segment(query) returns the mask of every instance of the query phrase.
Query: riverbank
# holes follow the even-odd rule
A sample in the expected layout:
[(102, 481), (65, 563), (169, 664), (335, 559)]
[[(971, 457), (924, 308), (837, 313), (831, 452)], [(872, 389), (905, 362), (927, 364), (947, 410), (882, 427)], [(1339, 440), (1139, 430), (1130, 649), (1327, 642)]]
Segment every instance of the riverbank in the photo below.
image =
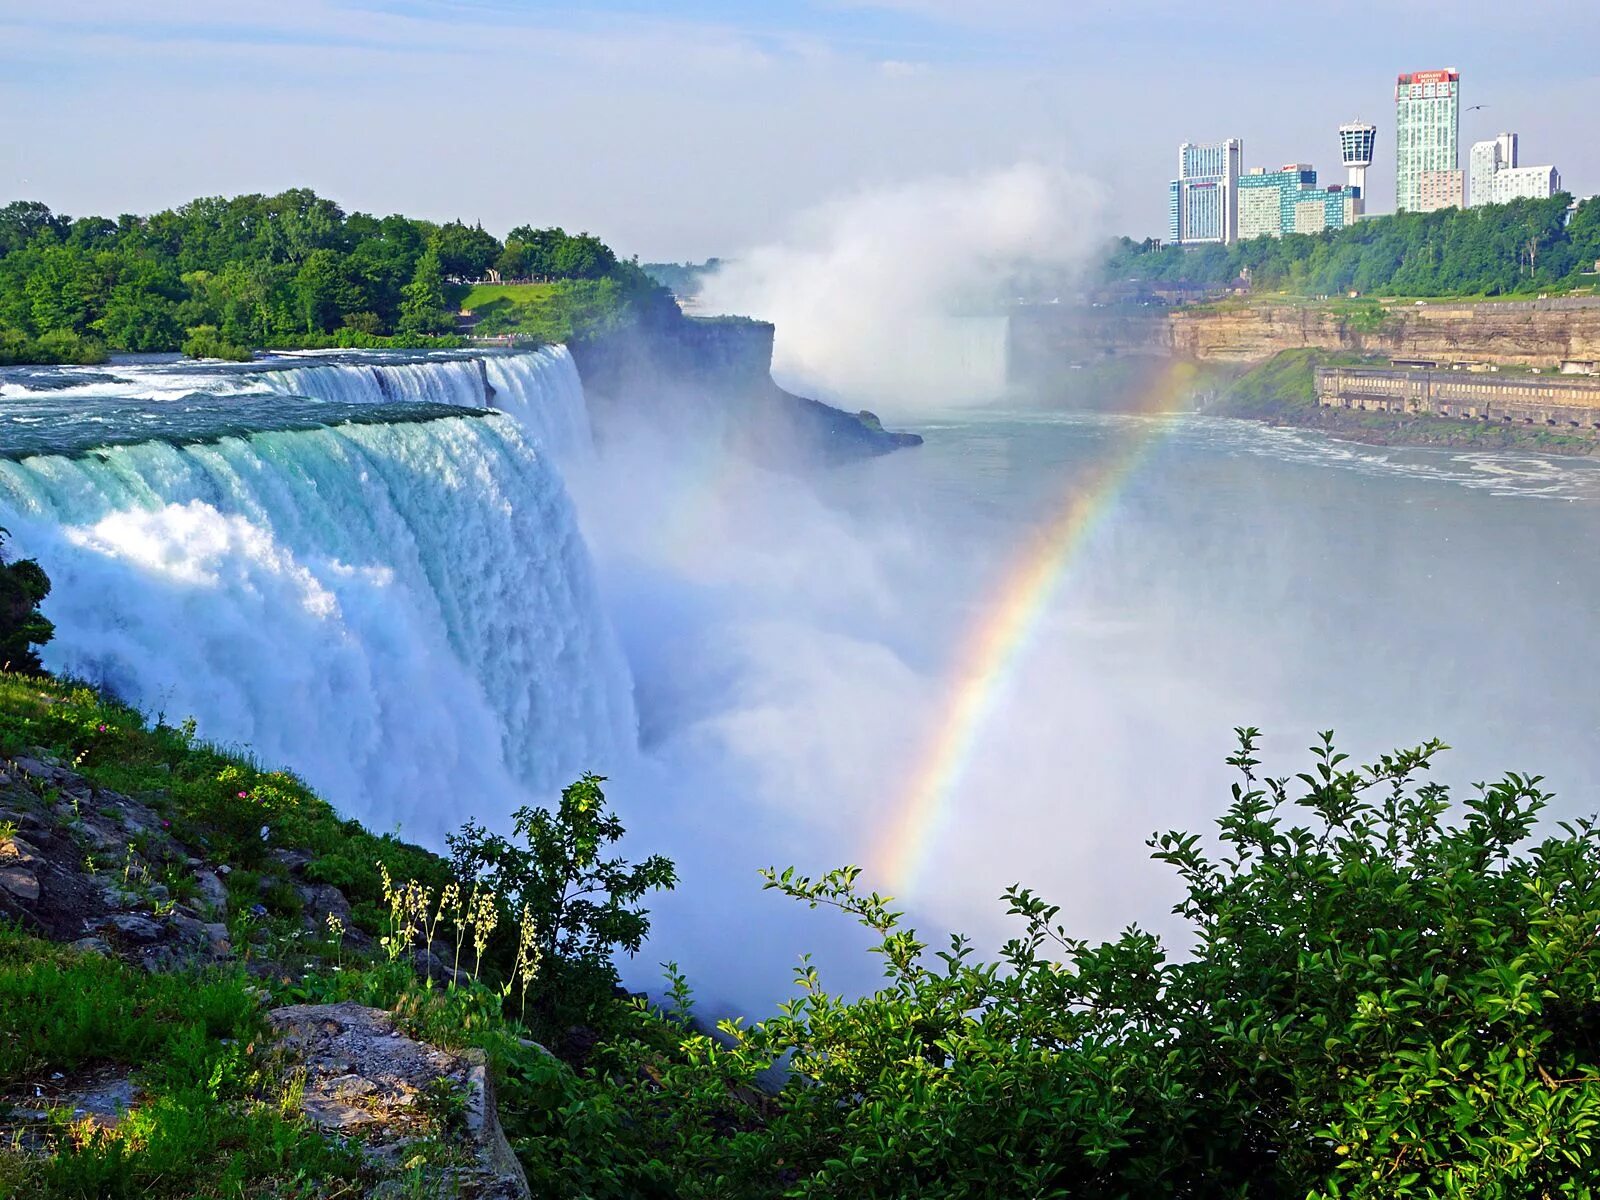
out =
[(1217, 388), (1201, 407), (1206, 412), (1261, 421), (1268, 424), (1310, 429), (1366, 444), (1491, 450), (1525, 449), (1554, 454), (1585, 456), (1600, 452), (1600, 437), (1543, 426), (1516, 425), (1444, 418), (1427, 414), (1368, 411), (1322, 406), (1317, 402), (1315, 373), (1318, 367), (1389, 365), (1389, 361), (1309, 348), (1286, 349)]

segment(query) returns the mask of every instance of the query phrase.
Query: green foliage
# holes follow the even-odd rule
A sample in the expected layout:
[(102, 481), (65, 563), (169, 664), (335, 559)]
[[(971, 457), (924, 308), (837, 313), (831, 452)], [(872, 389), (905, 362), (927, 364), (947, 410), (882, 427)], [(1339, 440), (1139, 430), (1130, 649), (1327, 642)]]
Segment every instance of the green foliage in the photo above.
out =
[(532, 919), (542, 964), (537, 1007), (580, 1018), (608, 997), (617, 978), (610, 957), (619, 948), (632, 955), (640, 949), (649, 929), (648, 913), (638, 903), (652, 891), (672, 888), (676, 882), (675, 866), (662, 855), (651, 856), (635, 866), (607, 852), (625, 833), (620, 820), (607, 809), (601, 778), (590, 773), (564, 790), (557, 811), (523, 806), (513, 813), (514, 836), (526, 844), (522, 847), (470, 820), (448, 840), (457, 878), (475, 879), (494, 890), (514, 915), (526, 911)]
[[(0, 556), (0, 669), (38, 673), (42, 668), (35, 648), (52, 640), (55, 626), (40, 612), (38, 605), (50, 594), (51, 586), (48, 576), (34, 559), (6, 562)], [(0, 546), (8, 532), (0, 528)]]
[(1593, 284), (1585, 275), (1600, 257), (1600, 202), (1586, 200), (1567, 221), (1571, 196), (1563, 193), (1551, 198), (1378, 217), (1322, 234), (1256, 238), (1230, 246), (1176, 247), (1122, 239), (1114, 246), (1104, 271), (1109, 279), (1225, 286), (1247, 273), (1253, 288), (1304, 295), (1445, 296), (1489, 296), (1568, 289)]
[(400, 309), (399, 332), (410, 335), (434, 335), (449, 332), (454, 326), (454, 320), (446, 298), (442, 265), (438, 254), (430, 248), (418, 259), (411, 283), (403, 289)]
[(203, 198), (149, 217), (68, 219), (35, 202), (17, 202), (0, 209), (0, 364), (103, 361), (108, 351), (178, 351), (198, 357), (239, 358), (252, 348), (422, 346), (456, 344), (452, 289), (497, 267), (509, 278), (537, 277), (563, 288), (554, 308), (526, 332), (552, 340), (606, 327), (670, 300), (640, 272), (591, 235), (521, 226), (505, 245), (478, 226), (351, 213), (303, 188), (276, 195)]
[(233, 361), (249, 361), (252, 357), (250, 350), (227, 340), (215, 325), (199, 325), (188, 329), (181, 347), (182, 353), (194, 359), (217, 359)]
[(1281, 413), (1286, 409), (1315, 407), (1316, 403), (1315, 370), (1321, 366), (1356, 364), (1363, 360), (1357, 355), (1333, 352), (1313, 348), (1296, 348), (1280, 352), (1265, 362), (1254, 367), (1224, 389), (1217, 411), (1240, 416), (1263, 416)]
[(141, 1097), (133, 1112), (111, 1132), (73, 1124), (70, 1113), (59, 1114), (44, 1133), (50, 1151), (27, 1165), (23, 1194), (44, 1197), (188, 1196), (203, 1186), (209, 1196), (257, 1194), (263, 1184), (306, 1186), (318, 1180), (356, 1179), (359, 1162), (348, 1152), (332, 1147), (275, 1103), (277, 1076), (271, 1065), (253, 1052), (265, 1029), (243, 971), (190, 975), (151, 974), (102, 957), (60, 948), (0, 925), (0, 1087), (11, 1089), (26, 1082), (106, 1064), (130, 1068)]
[[(1022, 930), (987, 963), (959, 936), (933, 955), (883, 896), (862, 893), (854, 867), (813, 878), (769, 872), (767, 885), (808, 905), (838, 908), (873, 932), (887, 983), (862, 999), (829, 994), (811, 964), (798, 970), (799, 993), (775, 1017), (752, 1026), (724, 1021), (721, 1040), (694, 1034), (640, 1086), (638, 1070), (615, 1075), (608, 1094), (639, 1125), (623, 1140), (667, 1158), (691, 1195), (940, 1197), (1403, 1196), (1588, 1196), (1600, 1178), (1600, 944), (1600, 835), (1584, 821), (1527, 845), (1545, 797), (1536, 778), (1513, 775), (1466, 798), (1455, 820), (1446, 789), (1421, 779), (1442, 747), (1435, 742), (1353, 770), (1325, 735), (1291, 799), (1290, 780), (1258, 777), (1254, 730), (1242, 730), (1232, 806), (1218, 824), (1221, 853), (1208, 852), (1198, 835), (1169, 833), (1152, 840), (1154, 856), (1179, 872), (1193, 952), (1178, 960), (1138, 928), (1098, 946), (1073, 938), (1058, 922), (1059, 910), (1021, 886), (1004, 897)], [(747, 1099), (757, 1072), (786, 1063), (790, 1081), (765, 1111)], [(670, 1028), (677, 1018), (654, 1013), (643, 1019)]]

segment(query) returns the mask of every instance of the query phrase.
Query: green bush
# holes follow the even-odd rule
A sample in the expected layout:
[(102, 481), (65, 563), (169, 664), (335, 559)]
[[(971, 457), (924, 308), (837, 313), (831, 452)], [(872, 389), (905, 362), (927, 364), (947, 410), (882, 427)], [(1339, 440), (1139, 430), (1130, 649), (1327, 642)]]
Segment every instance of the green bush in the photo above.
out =
[[(49, 594), (51, 586), (48, 576), (34, 559), (23, 559), (7, 563), (0, 556), (0, 669), (37, 672), (43, 669), (35, 648), (48, 643), (54, 635), (54, 626), (37, 607)], [(0, 546), (8, 532), (0, 528)]]
[[(767, 884), (809, 905), (840, 908), (874, 932), (888, 983), (865, 998), (829, 994), (811, 965), (799, 970), (800, 993), (775, 1017), (750, 1027), (726, 1021), (720, 1040), (690, 1035), (669, 1065), (615, 1076), (611, 1094), (637, 1129), (628, 1138), (675, 1162), (674, 1177), (703, 1181), (694, 1194), (751, 1196), (1060, 1197), (1589, 1197), (1600, 1176), (1600, 838), (1589, 821), (1566, 825), (1527, 845), (1546, 798), (1535, 778), (1513, 775), (1464, 799), (1455, 818), (1446, 788), (1419, 780), (1441, 748), (1436, 742), (1353, 771), (1325, 737), (1293, 800), (1289, 780), (1258, 777), (1254, 730), (1242, 730), (1233, 803), (1218, 825), (1221, 853), (1208, 853), (1198, 835), (1170, 833), (1153, 840), (1154, 856), (1179, 872), (1192, 953), (1178, 959), (1138, 928), (1098, 946), (1074, 938), (1057, 922), (1058, 910), (1023, 887), (1005, 895), (1022, 928), (993, 962), (980, 962), (960, 936), (933, 956), (882, 896), (861, 893), (854, 868), (813, 879), (772, 873)], [(758, 1072), (784, 1064), (790, 1082), (757, 1121), (746, 1098)]]
[(248, 348), (230, 341), (213, 325), (199, 325), (188, 328), (181, 349), (183, 354), (194, 359), (216, 359), (241, 362), (250, 360), (252, 355)]

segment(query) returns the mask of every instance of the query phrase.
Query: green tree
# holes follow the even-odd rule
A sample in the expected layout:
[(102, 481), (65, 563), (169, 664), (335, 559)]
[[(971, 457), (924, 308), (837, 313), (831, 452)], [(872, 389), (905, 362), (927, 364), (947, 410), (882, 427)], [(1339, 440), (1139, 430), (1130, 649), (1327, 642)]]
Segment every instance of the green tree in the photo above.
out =
[[(0, 666), (7, 670), (37, 673), (43, 669), (36, 648), (48, 643), (53, 636), (54, 626), (39, 610), (40, 603), (49, 595), (51, 588), (49, 578), (34, 559), (25, 559), (6, 562), (0, 553)], [(9, 533), (0, 528), (0, 544)]]
[(398, 327), (399, 331), (406, 334), (432, 334), (450, 332), (454, 326), (454, 318), (447, 303), (443, 273), (438, 255), (430, 248), (419, 257), (411, 282), (402, 290)]
[(457, 876), (481, 880), (509, 903), (514, 916), (526, 910), (534, 924), (543, 962), (543, 1006), (581, 1016), (607, 997), (617, 978), (610, 958), (617, 949), (637, 954), (650, 928), (648, 913), (639, 903), (651, 892), (675, 887), (676, 875), (672, 862), (659, 854), (633, 865), (609, 851), (625, 834), (621, 821), (607, 809), (601, 778), (589, 773), (563, 791), (557, 810), (524, 806), (512, 813), (513, 833), (524, 845), (490, 832), (472, 820), (448, 839)]

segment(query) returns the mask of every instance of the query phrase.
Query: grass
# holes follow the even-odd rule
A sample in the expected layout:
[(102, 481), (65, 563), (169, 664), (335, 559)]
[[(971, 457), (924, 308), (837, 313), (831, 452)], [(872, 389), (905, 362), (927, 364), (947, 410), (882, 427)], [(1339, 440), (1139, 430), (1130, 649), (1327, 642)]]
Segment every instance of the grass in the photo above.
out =
[(54, 945), (0, 926), (0, 1090), (26, 1093), (28, 1084), (71, 1077), (86, 1068), (111, 1065), (129, 1068), (141, 1096), (132, 1113), (112, 1130), (75, 1120), (70, 1110), (56, 1109), (42, 1135), (51, 1153), (25, 1160), (0, 1153), (0, 1194), (77, 1197), (291, 1194), (342, 1182), (352, 1188), (360, 1173), (355, 1154), (325, 1141), (300, 1117), (264, 1044), (265, 1025), (245, 972), (237, 969), (199, 974), (153, 974), (126, 966), (119, 961)]
[(287, 881), (282, 869), (266, 852), (274, 846), (291, 846), (311, 853), (306, 878), (339, 887), (350, 901), (357, 925), (376, 932), (387, 908), (376, 863), (383, 860), (395, 877), (414, 878), (438, 889), (450, 875), (439, 857), (394, 835), (375, 835), (356, 822), (345, 820), (292, 773), (264, 768), (247, 754), (197, 738), (192, 721), (175, 727), (159, 719), (152, 727), (139, 712), (77, 684), (14, 674), (0, 674), (0, 753), (12, 756), (39, 748), (69, 764), (96, 785), (147, 801), (168, 823), (171, 834), (216, 861), (263, 874), (268, 890)]
[[(99, 1130), (58, 1108), (44, 1129), (28, 1121), (28, 1153), (19, 1153), (12, 1122), (0, 1102), (0, 1195), (56, 1200), (96, 1197), (352, 1197), (368, 1194), (376, 1179), (356, 1148), (324, 1137), (301, 1116), (296, 1074), (272, 1045), (262, 1011), (280, 1004), (352, 1001), (389, 1010), (412, 1036), (437, 1047), (484, 1049), (497, 1082), (501, 1119), (541, 1194), (568, 1194), (602, 1166), (595, 1161), (620, 1128), (595, 1085), (527, 1041), (531, 1030), (512, 1016), (519, 997), (500, 981), (515, 977), (519, 927), (507, 912), (484, 956), (483, 979), (443, 988), (419, 978), (409, 959), (410, 938), (397, 955), (376, 948), (369, 957), (326, 930), (305, 930), (303, 904), (285, 867), (264, 851), (280, 846), (310, 853), (303, 875), (338, 886), (352, 902), (351, 926), (379, 935), (393, 922), (378, 864), (438, 896), (451, 866), (437, 855), (345, 820), (296, 777), (198, 737), (193, 722), (147, 721), (136, 711), (74, 682), (0, 673), (0, 753), (51, 755), (100, 787), (137, 798), (161, 815), (165, 830), (132, 839), (126, 861), (154, 874), (162, 860), (179, 864), (168, 890), (193, 887), (178, 851), (193, 851), (208, 865), (229, 865), (227, 927), (239, 960), (228, 966), (153, 973), (0, 925), (0, 1095), (31, 1096), (34, 1083), (69, 1094), (82, 1074), (108, 1067), (127, 1072), (140, 1094), (133, 1111), (112, 1130)], [(441, 1145), (450, 1143), (456, 1097), (429, 1098)], [(104, 855), (101, 877), (122, 880), (127, 868), (121, 853)], [(627, 1006), (609, 997), (601, 1025), (620, 1020)], [(430, 1166), (410, 1172), (414, 1184), (440, 1180)], [(64, 832), (84, 821), (61, 817)], [(555, 1033), (534, 1023), (533, 1037)]]
[(500, 302), (506, 302), (518, 306), (541, 304), (548, 300), (557, 286), (553, 283), (531, 283), (527, 284), (482, 284), (474, 286), (458, 300), (459, 308), (475, 311)]
[(605, 278), (597, 280), (563, 280), (549, 283), (481, 285), (457, 293), (452, 302), (478, 316), (475, 334), (486, 336), (512, 335), (547, 344), (562, 343), (618, 328), (630, 318), (627, 297), (614, 279)]

